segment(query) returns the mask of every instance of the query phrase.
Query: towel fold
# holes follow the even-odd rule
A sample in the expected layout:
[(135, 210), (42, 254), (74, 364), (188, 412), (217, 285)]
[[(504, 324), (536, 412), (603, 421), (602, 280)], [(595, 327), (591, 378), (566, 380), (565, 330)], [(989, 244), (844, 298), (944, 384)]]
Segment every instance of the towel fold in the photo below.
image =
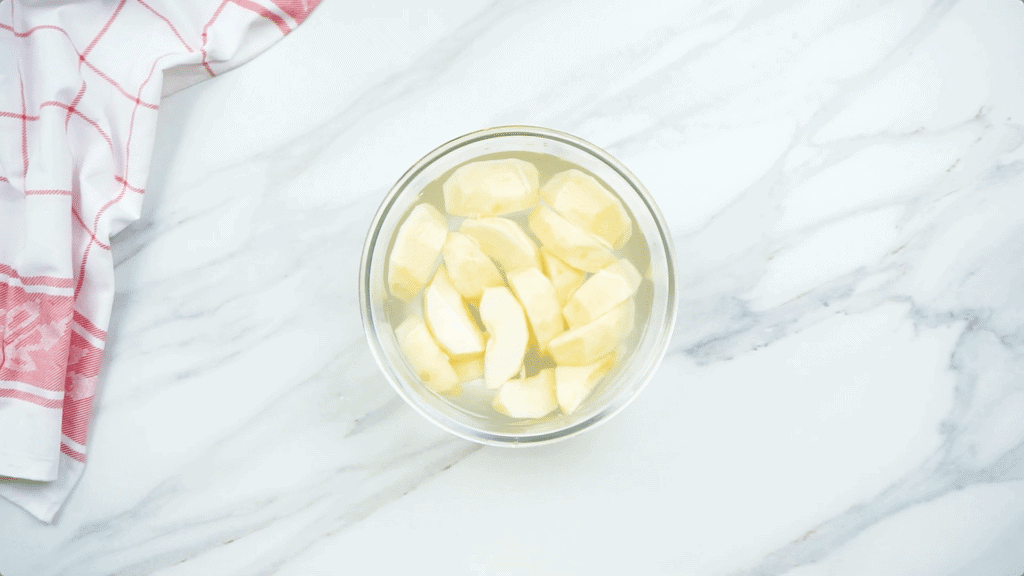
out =
[(83, 473), (90, 412), (96, 391), (114, 291), (110, 238), (140, 216), (161, 97), (233, 68), (257, 55), (301, 23), (320, 0), (139, 0), (59, 2), (35, 0), (0, 0), (0, 494), (45, 522), (51, 522)]

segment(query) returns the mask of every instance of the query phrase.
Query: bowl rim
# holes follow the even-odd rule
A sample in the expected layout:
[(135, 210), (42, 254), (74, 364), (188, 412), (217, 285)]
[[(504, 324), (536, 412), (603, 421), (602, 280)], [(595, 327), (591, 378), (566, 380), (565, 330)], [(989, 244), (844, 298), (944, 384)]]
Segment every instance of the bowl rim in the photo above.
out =
[[(572, 437), (606, 422), (626, 408), (646, 387), (663, 361), (675, 327), (678, 306), (675, 251), (670, 230), (659, 208), (647, 189), (632, 172), (605, 150), (579, 137), (553, 129), (527, 125), (504, 125), (477, 130), (452, 139), (431, 150), (406, 170), (386, 194), (372, 220), (364, 242), (359, 271), (359, 288), (360, 310), (365, 334), (372, 355), (391, 386), (408, 405), (433, 424), (454, 435), (480, 444), (506, 447), (543, 445)], [(610, 403), (587, 418), (566, 427), (539, 433), (507, 434), (491, 432), (463, 424), (427, 405), (408, 390), (387, 357), (374, 323), (369, 274), (372, 254), (378, 242), (391, 240), (380, 238), (382, 224), (393, 206), (411, 181), (430, 165), (450, 152), (474, 143), (504, 136), (518, 136), (537, 137), (557, 141), (577, 148), (604, 163), (626, 181), (637, 194), (655, 221), (665, 254), (667, 273), (667, 308), (660, 335), (648, 360), (649, 367), (624, 397), (612, 396)]]

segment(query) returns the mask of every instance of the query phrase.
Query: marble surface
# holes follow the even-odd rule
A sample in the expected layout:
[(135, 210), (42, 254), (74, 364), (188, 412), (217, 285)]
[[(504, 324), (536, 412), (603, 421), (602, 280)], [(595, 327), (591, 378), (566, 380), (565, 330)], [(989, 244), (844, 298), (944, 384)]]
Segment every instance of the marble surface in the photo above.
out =
[[(84, 478), (53, 525), (43, 525), (9, 503), (0, 501), (0, 574), (12, 576), (446, 573), (450, 574), (937, 575), (1019, 576), (1024, 570), (1024, 44), (1024, 3), (1008, 0), (662, 2), (639, 11), (637, 3), (434, 2), (353, 3), (326, 0), (299, 29), (253, 63), (164, 100), (143, 218), (116, 238), (117, 294)], [(643, 395), (609, 424), (563, 443), (525, 450), (482, 448), (435, 429), (398, 399), (370, 357), (359, 316), (356, 279), (363, 236), (384, 193), (409, 165), (441, 142), (477, 128), (512, 122), (568, 130), (603, 147), (633, 169), (660, 203), (675, 237), (681, 271), (680, 316), (668, 357)]]

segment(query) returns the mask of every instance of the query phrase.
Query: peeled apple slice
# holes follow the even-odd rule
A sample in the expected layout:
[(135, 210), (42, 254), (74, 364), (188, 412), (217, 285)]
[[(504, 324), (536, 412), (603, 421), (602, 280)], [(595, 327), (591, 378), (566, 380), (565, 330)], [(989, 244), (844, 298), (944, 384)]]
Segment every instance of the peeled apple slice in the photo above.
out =
[(552, 253), (546, 248), (542, 248), (540, 252), (545, 272), (555, 289), (560, 304), (564, 305), (573, 293), (586, 279), (586, 273), (571, 267)]
[(506, 286), (485, 289), (480, 303), (479, 312), (489, 337), (486, 343), (484, 358), (484, 379), (488, 388), (495, 389), (519, 373), (523, 363), (529, 339), (525, 314), (521, 305)]
[(615, 361), (615, 354), (609, 354), (596, 362), (585, 366), (558, 366), (554, 368), (557, 401), (564, 414), (572, 414), (593, 391), (602, 378), (609, 372)]
[(570, 328), (587, 324), (629, 298), (634, 294), (642, 281), (641, 275), (632, 264), (625, 260), (621, 260), (597, 272), (583, 283), (573, 294), (562, 311)]
[(558, 407), (555, 390), (555, 380), (554, 369), (548, 368), (531, 377), (509, 381), (503, 384), (492, 402), (493, 408), (499, 412), (515, 418), (540, 418), (550, 413)]
[(519, 159), (501, 159), (473, 162), (459, 167), (443, 185), (446, 210), (450, 215), (467, 217), (494, 216), (527, 209), (538, 203), (539, 176), (536, 167), (530, 163)]
[(501, 276), (492, 260), (482, 251), (478, 242), (471, 237), (459, 232), (450, 232), (442, 250), (442, 255), (453, 285), (464, 297), (470, 300), (479, 300), (485, 288), (505, 285)]
[(602, 239), (593, 235), (564, 218), (546, 206), (540, 206), (529, 215), (528, 223), (530, 228), (550, 252), (571, 266), (583, 271), (593, 273), (616, 261), (610, 245)]
[(554, 338), (549, 344), (549, 353), (557, 364), (568, 366), (583, 366), (593, 363), (615, 349), (620, 340), (630, 333), (633, 328), (635, 309), (634, 301), (630, 299), (589, 323), (569, 330)]
[(484, 253), (496, 262), (506, 271), (529, 267), (540, 267), (540, 260), (536, 245), (520, 226), (511, 220), (498, 217), (468, 219), (463, 222), (460, 231), (476, 240)]
[(554, 287), (548, 278), (538, 268), (526, 268), (507, 274), (509, 284), (524, 309), (532, 331), (540, 352), (544, 353), (550, 340), (564, 331), (565, 326), (561, 310)]
[(621, 248), (632, 234), (631, 220), (622, 202), (593, 177), (576, 169), (571, 169), (555, 175), (541, 188), (541, 196), (556, 212), (595, 236), (599, 237), (616, 248)]
[(449, 355), (456, 357), (478, 355), (484, 352), (484, 337), (468, 309), (461, 295), (453, 286), (446, 269), (443, 265), (438, 268), (433, 279), (424, 292), (424, 314), (426, 322), (441, 348)]
[(401, 351), (422, 382), (429, 388), (439, 393), (457, 395), (460, 391), (458, 378), (447, 356), (437, 344), (423, 320), (417, 316), (412, 316), (403, 321), (396, 329), (396, 335)]
[(420, 291), (430, 278), (448, 233), (447, 223), (444, 216), (435, 208), (427, 203), (415, 206), (398, 230), (388, 263), (388, 278), (389, 288), (392, 294), (404, 300), (410, 300)]
[(465, 359), (452, 361), (451, 363), (460, 382), (464, 383), (482, 378), (484, 374), (484, 360), (482, 355), (474, 357), (470, 357)]

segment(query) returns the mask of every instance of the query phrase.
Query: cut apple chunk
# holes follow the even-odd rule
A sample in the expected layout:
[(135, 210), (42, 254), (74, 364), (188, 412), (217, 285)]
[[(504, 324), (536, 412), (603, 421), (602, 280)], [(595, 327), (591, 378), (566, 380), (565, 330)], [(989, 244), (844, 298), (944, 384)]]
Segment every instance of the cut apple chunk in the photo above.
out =
[(593, 177), (576, 169), (571, 169), (555, 175), (545, 184), (540, 193), (544, 200), (557, 212), (571, 222), (579, 226), (588, 232), (604, 240), (615, 248), (621, 248), (632, 234), (632, 226), (630, 218), (622, 202)]
[(515, 418), (539, 418), (545, 416), (555, 410), (558, 406), (555, 387), (556, 383), (554, 369), (548, 368), (531, 377), (521, 379), (511, 380), (503, 384), (494, 399), (492, 405), (496, 411)]
[(443, 191), (446, 210), (450, 215), (466, 217), (496, 216), (527, 209), (539, 203), (539, 175), (537, 169), (532, 163), (518, 159), (499, 159), (473, 162), (460, 166), (443, 184)]
[(404, 300), (410, 300), (420, 291), (430, 278), (448, 233), (447, 223), (444, 216), (435, 208), (428, 204), (420, 204), (415, 207), (398, 229), (388, 264), (388, 278), (389, 288), (392, 294)]
[(445, 266), (441, 265), (435, 274), (433, 279), (424, 291), (424, 315), (427, 324), (438, 343), (449, 356), (458, 357), (477, 355), (482, 354), (485, 350), (483, 334), (472, 317), (462, 296), (454, 287)]
[(463, 359), (455, 360), (451, 362), (453, 368), (460, 382), (464, 383), (483, 378), (484, 372), (484, 359), (482, 354), (481, 356), (470, 357)]
[(539, 269), (530, 267), (508, 273), (507, 278), (510, 286), (524, 309), (535, 340), (541, 353), (545, 352), (550, 341), (564, 331), (565, 325), (555, 289), (551, 282)]
[(586, 273), (571, 267), (552, 253), (546, 248), (541, 248), (540, 252), (545, 272), (555, 289), (560, 304), (564, 306), (573, 293), (586, 279)]
[(451, 395), (459, 395), (459, 379), (450, 362), (448, 357), (434, 339), (424, 321), (419, 316), (410, 316), (397, 327), (395, 332), (401, 351), (419, 378), (427, 387), (436, 392)]
[(632, 264), (625, 260), (620, 260), (600, 270), (584, 282), (573, 294), (563, 309), (563, 314), (570, 328), (574, 328), (588, 323), (609, 311), (616, 306), (633, 296), (642, 281), (641, 275)]
[(596, 362), (585, 366), (558, 366), (554, 368), (557, 401), (563, 412), (568, 415), (577, 410), (584, 400), (589, 397), (600, 381), (610, 370), (615, 362), (615, 354), (609, 354)]
[(459, 232), (450, 232), (442, 250), (442, 255), (453, 285), (465, 298), (475, 301), (479, 300), (485, 288), (490, 287), (496, 287), (504, 285), (501, 275), (494, 263), (481, 249), (479, 243), (473, 238)]
[(518, 159), (501, 159), (495, 160), (471, 162), (460, 167), (442, 184), (446, 209), (450, 215), (468, 217), (493, 216), (524, 210), (530, 208), (539, 202), (539, 176), (536, 167), (529, 162)]
[(583, 366), (593, 363), (615, 349), (619, 342), (633, 330), (635, 307), (633, 300), (629, 299), (593, 321), (587, 324), (568, 330), (552, 340), (549, 344), (549, 353), (558, 365)]
[(506, 287), (486, 288), (483, 294), (479, 308), (480, 317), (488, 333), (484, 358), (484, 377), (486, 385), (493, 389), (498, 388), (521, 370), (528, 345), (529, 337), (525, 315), (521, 305)]
[(528, 221), (530, 228), (548, 250), (571, 266), (583, 271), (593, 273), (616, 261), (610, 244), (569, 221), (546, 206), (540, 206), (530, 214)]
[(532, 240), (518, 224), (511, 220), (499, 217), (487, 217), (489, 218), (469, 219), (465, 220), (461, 226), (460, 231), (476, 240), (483, 252), (506, 271), (529, 267), (540, 267), (540, 261), (537, 247)]

